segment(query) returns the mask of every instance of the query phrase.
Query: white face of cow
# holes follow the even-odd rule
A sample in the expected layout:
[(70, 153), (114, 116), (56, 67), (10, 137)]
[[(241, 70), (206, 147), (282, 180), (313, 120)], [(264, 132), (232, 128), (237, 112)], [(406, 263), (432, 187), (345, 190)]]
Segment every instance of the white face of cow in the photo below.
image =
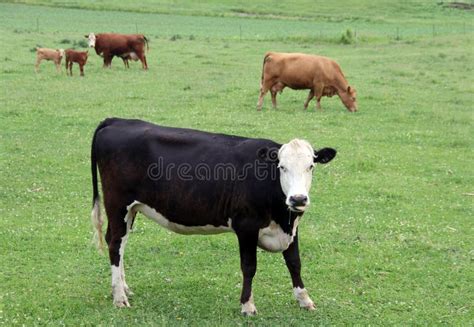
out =
[(315, 152), (312, 147), (307, 141), (295, 139), (281, 147), (278, 153), (280, 176), (280, 183), (283, 191), (286, 196), (286, 204), (290, 210), (297, 212), (304, 212), (310, 204), (309, 193), (312, 180), (312, 174), (315, 163), (319, 163), (324, 164), (332, 160), (336, 156), (336, 151), (331, 148), (324, 148)]
[(92, 48), (96, 47), (95, 46), (96, 41), (96, 37), (94, 33), (91, 33), (87, 36), (86, 36), (88, 39), (88, 46)]
[(291, 211), (305, 211), (310, 202), (308, 194), (311, 186), (312, 178), (312, 172), (314, 165), (313, 159), (314, 157), (314, 151), (310, 144), (304, 140), (294, 139), (281, 147), (278, 154), (280, 174), (280, 183), (283, 191), (286, 196), (286, 203)]

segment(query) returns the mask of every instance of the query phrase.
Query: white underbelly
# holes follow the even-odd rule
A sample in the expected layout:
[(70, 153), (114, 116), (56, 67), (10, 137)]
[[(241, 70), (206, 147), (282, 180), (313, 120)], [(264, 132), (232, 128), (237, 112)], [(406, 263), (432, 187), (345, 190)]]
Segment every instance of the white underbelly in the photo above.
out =
[(271, 221), (270, 225), (264, 228), (260, 229), (259, 233), (258, 244), (259, 247), (267, 251), (274, 252), (281, 252), (286, 250), (291, 244), (294, 240), (294, 235), (295, 237), (299, 218), (296, 218), (294, 222), (293, 228), (291, 232), (291, 235), (284, 232), (280, 226), (275, 221)]
[(203, 225), (199, 226), (187, 226), (180, 224), (172, 222), (165, 217), (154, 209), (145, 204), (138, 201), (135, 201), (126, 208), (129, 212), (131, 211), (140, 212), (147, 217), (153, 220), (163, 227), (171, 231), (181, 234), (215, 234), (229, 232), (233, 232), (232, 225), (232, 221), (229, 217), (229, 219), (226, 226)]

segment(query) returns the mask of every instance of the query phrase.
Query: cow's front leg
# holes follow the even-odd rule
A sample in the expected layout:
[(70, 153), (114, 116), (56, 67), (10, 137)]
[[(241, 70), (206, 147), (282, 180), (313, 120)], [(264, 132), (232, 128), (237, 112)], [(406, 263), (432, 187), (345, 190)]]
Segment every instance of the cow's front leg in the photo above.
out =
[(291, 276), (293, 287), (294, 296), (299, 303), (300, 307), (305, 308), (309, 310), (315, 310), (315, 306), (313, 302), (309, 296), (307, 291), (304, 286), (303, 282), (301, 278), (301, 262), (299, 253), (298, 240), (298, 236), (296, 232), (293, 243), (289, 247), (289, 248), (283, 252), (283, 254), (286, 264)]
[(103, 59), (104, 65), (103, 63), (103, 68), (111, 68), (111, 61), (112, 63), (113, 56), (107, 53), (104, 53), (103, 55), (104, 61)]
[(310, 101), (311, 101), (314, 96), (314, 91), (312, 90), (311, 89), (306, 100), (304, 104), (304, 109), (306, 110)]
[(61, 60), (57, 60), (55, 63), (57, 71), (57, 73), (60, 73), (61, 71)]
[(258, 232), (251, 233), (239, 233), (237, 234), (239, 242), (241, 264), (241, 268), (243, 275), (243, 284), (240, 302), (241, 302), (241, 310), (242, 314), (248, 316), (255, 315), (257, 312), (253, 299), (252, 290), (252, 281), (256, 272), (257, 260), (257, 250)]

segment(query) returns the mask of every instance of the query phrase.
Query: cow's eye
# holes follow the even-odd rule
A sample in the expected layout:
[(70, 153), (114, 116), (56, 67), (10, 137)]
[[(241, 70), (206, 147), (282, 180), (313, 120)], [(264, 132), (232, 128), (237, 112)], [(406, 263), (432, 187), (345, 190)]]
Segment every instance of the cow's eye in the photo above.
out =
[(285, 167), (280, 165), (279, 167), (282, 172), (286, 172), (287, 170), (287, 168)]
[(307, 170), (308, 171), (312, 171), (314, 167), (314, 164), (313, 164), (309, 166)]

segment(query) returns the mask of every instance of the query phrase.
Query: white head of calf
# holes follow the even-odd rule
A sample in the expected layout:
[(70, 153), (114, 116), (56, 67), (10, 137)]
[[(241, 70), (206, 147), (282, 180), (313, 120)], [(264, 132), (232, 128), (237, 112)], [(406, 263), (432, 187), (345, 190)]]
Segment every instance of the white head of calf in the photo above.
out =
[(85, 35), (85, 36), (88, 40), (88, 46), (92, 48), (96, 47), (95, 46), (96, 41), (96, 37), (94, 33), (90, 33), (89, 35)]
[(311, 186), (313, 169), (316, 163), (324, 164), (332, 160), (336, 154), (336, 150), (329, 148), (324, 148), (320, 150), (313, 150), (312, 146), (305, 140), (295, 139), (284, 145), (279, 149), (278, 155), (280, 175), (280, 182), (283, 192), (286, 196), (286, 204), (291, 211), (300, 212), (304, 212), (310, 204), (309, 191)]

